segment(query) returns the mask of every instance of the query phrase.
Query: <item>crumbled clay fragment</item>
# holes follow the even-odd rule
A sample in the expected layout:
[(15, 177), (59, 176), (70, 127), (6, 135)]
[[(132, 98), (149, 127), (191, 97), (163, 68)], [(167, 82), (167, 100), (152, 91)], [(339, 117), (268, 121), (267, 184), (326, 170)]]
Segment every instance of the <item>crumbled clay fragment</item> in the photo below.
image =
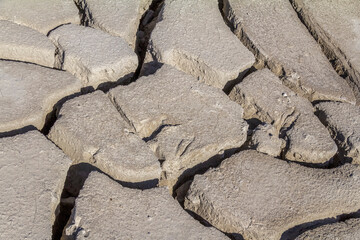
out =
[(359, 240), (360, 238), (360, 220), (358, 219), (349, 219), (349, 220), (332, 224), (325, 225), (314, 229), (312, 230), (307, 231), (296, 238), (295, 240), (315, 240), (313, 239), (322, 240)]
[(258, 59), (264, 62), (278, 76), (284, 77), (284, 83), (301, 96), (308, 98), (310, 102), (321, 100), (331, 100), (355, 103), (355, 96), (345, 80), (340, 77), (333, 68), (317, 43), (300, 20), (288, 0), (274, 0), (270, 1), (256, 0), (225, 0), (224, 9), (225, 14), (234, 27), (236, 35), (248, 44), (256, 53)]
[(317, 112), (321, 121), (323, 121), (329, 129), (333, 137), (342, 151), (345, 156), (351, 158), (353, 163), (360, 164), (360, 107), (349, 104), (344, 103), (330, 102), (324, 102), (316, 105)]
[(51, 239), (52, 235), (52, 226), (54, 223), (56, 213), (65, 180), (71, 161), (64, 153), (37, 131), (32, 131), (12, 137), (0, 138), (0, 189), (1, 193), (0, 198), (0, 239)]
[(53, 68), (55, 65), (55, 53), (56, 49), (53, 43), (44, 35), (33, 29), (13, 23), (14, 22), (0, 20), (0, 59), (13, 60), (34, 63)]
[(242, 44), (225, 24), (218, 7), (218, 1), (214, 0), (201, 0), (197, 1), (187, 0), (169, 0), (165, 1), (157, 23), (152, 33), (148, 48), (148, 59), (152, 56), (152, 60), (171, 65), (182, 71), (190, 74), (209, 85), (222, 89), (226, 88), (230, 81), (243, 76), (251, 67), (255, 61), (253, 54)]
[(78, 97), (66, 102), (61, 109), (59, 113), (60, 118), (56, 121), (49, 134), (49, 138), (77, 163), (82, 162), (86, 162), (94, 165), (113, 178), (125, 182), (142, 182), (150, 180), (155, 180), (160, 178), (161, 170), (158, 160), (151, 150), (141, 138), (130, 132), (131, 129), (121, 116), (105, 94), (100, 91)]
[(246, 239), (269, 240), (279, 240), (285, 231), (301, 224), (334, 217), (358, 211), (360, 207), (360, 194), (358, 190), (360, 186), (360, 170), (357, 165), (346, 164), (334, 169), (319, 169), (305, 167), (295, 163), (287, 162), (250, 150), (238, 153), (223, 161), (220, 167), (210, 170), (202, 175), (196, 175), (185, 199), (185, 208), (194, 212), (214, 226), (224, 232), (241, 234)]
[(126, 40), (129, 45), (135, 50), (136, 39), (136, 35), (141, 17), (148, 8), (151, 3), (151, 0), (130, 0), (132, 1), (124, 0), (76, 0), (85, 10), (86, 13), (92, 16), (87, 18), (91, 18), (90, 25), (94, 27), (102, 30), (112, 35), (118, 36)]
[(138, 239), (181, 239), (185, 240), (190, 239), (194, 240), (203, 239), (227, 239), (227, 237), (213, 228), (203, 226), (184, 211), (176, 201), (169, 194), (167, 188), (155, 188), (143, 191), (135, 189), (131, 189), (123, 187), (106, 176), (97, 172), (91, 172), (83, 188), (80, 193), (67, 226), (65, 228), (63, 239), (86, 239), (90, 240), (105, 239)]
[(241, 105), (244, 109), (244, 118), (249, 119), (256, 118), (265, 123), (271, 124), (281, 133), (286, 137), (288, 144), (285, 155), (286, 159), (295, 161), (311, 163), (327, 163), (337, 153), (337, 148), (328, 131), (314, 114), (312, 105), (304, 98), (297, 95), (287, 87), (281, 84), (281, 82), (269, 69), (263, 69), (251, 74), (247, 77), (231, 91), (230, 98)]
[(342, 73), (346, 72), (350, 77), (354, 85), (354, 89), (357, 99), (357, 104), (359, 104), (360, 96), (359, 90), (360, 88), (360, 17), (360, 2), (351, 0), (336, 1), (320, 0), (315, 1), (309, 0), (291, 0), (295, 8), (301, 16), (306, 25), (324, 48), (326, 55), (337, 63), (336, 70)]
[(264, 123), (266, 124), (261, 124), (255, 128), (250, 142), (250, 146), (257, 150), (259, 152), (267, 154), (271, 156), (277, 157), (280, 156), (282, 150), (285, 146), (286, 144), (284, 140), (280, 138), (279, 137), (279, 132), (270, 124)]
[(41, 130), (44, 126), (47, 114), (51, 112), (58, 101), (81, 90), (81, 82), (70, 74), (63, 71), (55, 70), (31, 64), (8, 61), (0, 61), (0, 132), (5, 132), (21, 128), (32, 125)]
[(0, 0), (0, 20), (6, 20), (14, 22), (18, 24), (26, 26), (34, 29), (46, 35), (53, 29), (63, 24), (72, 23), (76, 24), (80, 24), (80, 19), (79, 12), (73, 0), (48, 0), (44, 1), (38, 0)]
[(127, 86), (118, 86), (110, 91), (110, 95), (119, 108), (134, 127), (137, 133), (149, 143), (159, 158), (166, 161), (162, 165), (165, 175), (163, 182), (171, 189), (180, 177), (184, 174), (190, 174), (191, 171), (202, 168), (211, 157), (222, 157), (225, 150), (240, 148), (246, 139), (248, 126), (242, 118), (243, 111), (241, 106), (229, 100), (227, 96), (220, 90), (201, 83), (194, 78), (167, 65), (165, 65), (153, 75), (141, 78)]
[(49, 36), (63, 53), (64, 57), (63, 69), (73, 74), (83, 81), (84, 86), (92, 86), (95, 88), (102, 83), (109, 82), (115, 82), (122, 78), (130, 78), (137, 68), (138, 60), (137, 56), (129, 46), (122, 38), (110, 35), (100, 30), (82, 26), (72, 24), (62, 26), (51, 32)]

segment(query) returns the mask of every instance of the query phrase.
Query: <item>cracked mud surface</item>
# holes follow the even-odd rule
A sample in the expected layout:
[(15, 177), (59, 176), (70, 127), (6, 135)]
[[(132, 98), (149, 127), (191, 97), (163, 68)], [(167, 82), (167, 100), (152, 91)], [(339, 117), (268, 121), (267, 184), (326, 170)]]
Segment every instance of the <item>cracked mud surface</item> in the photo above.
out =
[(360, 5), (358, 1), (262, 0), (114, 0), (106, 1), (84, 0), (1, 0), (0, 5), (0, 183), (0, 239), (43, 239), (62, 240), (85, 239), (241, 239), (249, 240), (360, 239), (360, 108), (359, 104), (360, 54)]

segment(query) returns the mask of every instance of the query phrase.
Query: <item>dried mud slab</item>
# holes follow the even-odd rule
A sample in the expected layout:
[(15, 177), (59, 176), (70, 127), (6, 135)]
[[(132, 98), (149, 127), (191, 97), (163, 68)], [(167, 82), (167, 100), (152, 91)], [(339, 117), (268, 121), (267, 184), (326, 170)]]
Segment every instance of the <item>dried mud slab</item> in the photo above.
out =
[(353, 163), (360, 164), (360, 107), (349, 104), (344, 103), (328, 102), (324, 102), (316, 105), (317, 113), (319, 117), (327, 126), (330, 130), (333, 137), (342, 151), (345, 156), (351, 158)]
[(340, 73), (344, 73), (344, 70), (350, 76), (358, 102), (359, 105), (360, 95), (359, 91), (360, 87), (360, 13), (360, 2), (358, 1), (347, 0), (343, 1), (333, 1), (329, 2), (328, 0), (313, 1), (309, 0), (291, 0), (295, 8), (311, 32), (322, 45), (326, 54), (330, 59), (335, 61), (337, 69)]
[(285, 157), (286, 159), (295, 161), (311, 163), (326, 163), (336, 154), (337, 148), (328, 131), (314, 114), (312, 105), (304, 98), (297, 95), (287, 87), (283, 85), (279, 79), (268, 69), (263, 69), (251, 74), (233, 88), (230, 94), (230, 98), (241, 105), (244, 109), (244, 118), (249, 119), (256, 118), (263, 122), (271, 124), (286, 138), (288, 142)]
[(76, 238), (77, 239), (111, 239), (115, 237), (119, 239), (205, 239), (227, 239), (227, 237), (213, 228), (209, 228), (205, 227), (188, 215), (172, 197), (168, 193), (167, 188), (155, 188), (142, 191), (123, 187), (106, 176), (97, 172), (91, 172), (79, 196), (76, 200), (76, 204), (63, 236), (64, 240)]
[(32, 131), (25, 134), (18, 135), (14, 137), (0, 138), (0, 189), (2, 194), (0, 196), (0, 239), (51, 239), (52, 235), (52, 228), (55, 218), (56, 209), (60, 201), (60, 197), (71, 160), (66, 157), (66, 155), (40, 133), (36, 131)]
[(151, 150), (137, 135), (130, 133), (131, 127), (123, 120), (121, 116), (105, 94), (100, 91), (78, 97), (66, 102), (61, 109), (59, 113), (59, 119), (56, 121), (49, 134), (49, 138), (74, 160), (74, 163), (85, 162), (92, 164), (115, 179), (126, 182), (141, 182), (159, 179), (161, 172), (160, 163)]
[(141, 78), (127, 86), (119, 86), (109, 92), (111, 97), (141, 137), (148, 141), (152, 148), (160, 159), (165, 161), (162, 166), (165, 173), (163, 181), (171, 189), (179, 179), (196, 170), (204, 167), (209, 159), (213, 157), (222, 157), (225, 150), (239, 148), (246, 140), (248, 126), (242, 118), (243, 111), (241, 106), (229, 100), (227, 96), (219, 89), (211, 87), (199, 82), (194, 78), (167, 65), (165, 65), (153, 75)]
[(73, 0), (49, 0), (45, 1), (33, 0), (1, 0), (0, 5), (0, 20), (6, 20), (14, 22), (18, 24), (26, 26), (34, 29), (46, 35), (53, 29), (60, 25), (69, 23), (80, 24), (79, 12)]
[(0, 61), (0, 132), (10, 131), (32, 125), (41, 130), (44, 126), (47, 114), (51, 112), (54, 106), (63, 98), (80, 91), (81, 87), (81, 82), (70, 74), (62, 71), (47, 68), (31, 64), (8, 61)]
[(270, 240), (280, 239), (285, 231), (301, 224), (323, 219), (335, 217), (341, 214), (356, 212), (360, 207), (360, 194), (358, 190), (360, 183), (360, 169), (355, 165), (347, 164), (335, 169), (321, 169), (309, 168), (293, 163), (289, 163), (251, 150), (238, 153), (222, 162), (221, 166), (211, 170), (202, 175), (196, 175), (185, 199), (185, 208), (198, 214), (217, 228), (225, 232), (241, 234), (245, 239)]
[(306, 232), (297, 237), (295, 240), (311, 240), (315, 239), (322, 240), (332, 240), (336, 239), (341, 240), (359, 240), (360, 238), (360, 220), (358, 219), (351, 219), (346, 221), (327, 225), (322, 226)]
[(134, 50), (136, 39), (136, 35), (141, 17), (148, 8), (152, 1), (150, 0), (109, 0), (74, 0), (84, 9), (88, 19), (90, 20), (89, 24), (94, 27), (102, 30), (109, 33), (109, 34), (121, 37), (128, 42), (128, 43)]
[(122, 78), (130, 78), (137, 68), (138, 60), (137, 56), (129, 46), (122, 38), (110, 35), (100, 30), (71, 24), (60, 27), (51, 32), (49, 36), (63, 53), (64, 56), (63, 69), (73, 74), (83, 81), (84, 86), (89, 86), (98, 87), (101, 83), (118, 81)]
[(283, 139), (279, 138), (279, 133), (275, 128), (275, 127), (270, 124), (264, 123), (266, 124), (261, 124), (255, 128), (252, 137), (251, 136), (250, 146), (255, 149), (259, 152), (267, 154), (271, 156), (278, 157), (281, 153), (283, 148), (285, 147), (286, 143)]
[(278, 76), (282, 77), (285, 84), (297, 93), (309, 99), (311, 102), (319, 100), (331, 100), (355, 103), (355, 96), (345, 80), (340, 77), (333, 68), (319, 46), (299, 19), (291, 4), (288, 0), (275, 0), (271, 1), (253, 0), (224, 0), (224, 10), (227, 17), (234, 27), (236, 35), (248, 44), (254, 51), (257, 57), (268, 65), (271, 70)]
[(221, 89), (225, 88), (231, 81), (240, 77), (248, 71), (254, 63), (255, 59), (253, 55), (233, 34), (224, 22), (218, 7), (218, 1), (214, 0), (202, 0), (198, 1), (186, 0), (166, 0), (150, 39), (148, 50), (153, 60), (171, 65), (182, 71), (192, 75), (207, 84)]
[(55, 65), (55, 53), (56, 49), (53, 43), (44, 35), (33, 29), (13, 23), (14, 22), (0, 20), (0, 59), (14, 60), (34, 63), (53, 68)]

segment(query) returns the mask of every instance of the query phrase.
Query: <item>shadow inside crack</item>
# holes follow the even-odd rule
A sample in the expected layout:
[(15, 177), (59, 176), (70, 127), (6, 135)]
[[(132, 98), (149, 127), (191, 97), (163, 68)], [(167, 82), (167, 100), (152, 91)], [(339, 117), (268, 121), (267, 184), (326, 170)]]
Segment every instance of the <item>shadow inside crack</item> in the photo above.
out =
[(88, 177), (91, 172), (96, 171), (106, 175), (107, 176), (124, 187), (135, 189), (143, 190), (158, 187), (158, 179), (148, 180), (149, 181), (139, 182), (133, 183), (116, 180), (102, 171), (96, 167), (88, 163), (79, 163), (73, 165), (69, 168), (65, 182), (63, 191), (61, 195), (61, 199), (60, 203), (57, 208), (56, 213), (56, 219), (53, 225), (53, 233), (52, 240), (60, 240), (68, 222), (71, 216), (72, 211), (75, 205), (75, 201), (84, 185)]
[(305, 223), (296, 226), (289, 229), (283, 233), (280, 239), (281, 240), (294, 240), (300, 235), (309, 230), (312, 230), (321, 226), (335, 223), (345, 221), (352, 218), (360, 218), (360, 211), (358, 211), (353, 213), (347, 214), (343, 214), (333, 218), (328, 218)]

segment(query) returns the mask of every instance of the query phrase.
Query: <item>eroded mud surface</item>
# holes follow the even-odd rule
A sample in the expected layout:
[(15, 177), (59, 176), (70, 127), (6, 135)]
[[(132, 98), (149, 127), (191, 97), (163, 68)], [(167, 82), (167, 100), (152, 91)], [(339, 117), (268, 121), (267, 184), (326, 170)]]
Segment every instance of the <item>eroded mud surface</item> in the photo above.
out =
[(3, 0), (0, 4), (0, 183), (0, 239), (240, 239), (251, 240), (280, 239), (359, 239), (360, 195), (360, 109), (359, 105), (360, 3), (356, 1), (263, 0), (136, 0), (132, 1), (56, 0), (47, 1)]

